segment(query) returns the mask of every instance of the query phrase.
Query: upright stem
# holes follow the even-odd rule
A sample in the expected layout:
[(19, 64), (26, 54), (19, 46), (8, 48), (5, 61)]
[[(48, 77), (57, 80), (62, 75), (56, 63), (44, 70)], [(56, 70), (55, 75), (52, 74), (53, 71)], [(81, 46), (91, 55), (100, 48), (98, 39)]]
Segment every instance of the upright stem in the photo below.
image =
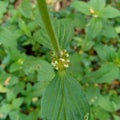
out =
[(60, 49), (58, 41), (53, 28), (50, 17), (48, 11), (47, 6), (45, 0), (37, 0), (38, 5), (42, 18), (44, 24), (46, 28), (48, 34), (50, 38), (52, 45), (57, 56), (61, 55), (60, 54)]

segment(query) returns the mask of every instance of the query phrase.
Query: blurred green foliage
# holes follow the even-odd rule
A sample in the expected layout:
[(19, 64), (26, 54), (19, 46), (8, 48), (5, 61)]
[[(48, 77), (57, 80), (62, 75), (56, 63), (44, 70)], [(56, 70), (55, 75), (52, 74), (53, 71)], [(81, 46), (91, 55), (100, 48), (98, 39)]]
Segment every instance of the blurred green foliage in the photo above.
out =
[[(54, 26), (55, 32), (58, 38), (61, 48), (65, 48), (69, 51), (71, 64), (70, 65), (70, 75), (72, 76), (66, 83), (74, 76), (81, 85), (83, 90), (87, 97), (89, 103), (91, 107), (91, 116), (90, 120), (120, 120), (120, 75), (120, 6), (120, 0), (89, 0), (86, 2), (83, 0), (74, 0), (69, 6), (59, 11), (55, 11), (50, 4), (49, 7), (51, 18)], [(45, 90), (55, 75), (55, 72), (51, 64), (51, 54), (52, 46), (49, 41), (49, 38), (47, 34), (40, 16), (36, 2), (28, 0), (24, 0), (20, 3), (15, 0), (0, 0), (0, 120), (41, 120), (41, 104), (40, 104), (42, 96)], [(52, 94), (48, 89), (48, 94), (47, 99), (52, 96)], [(71, 108), (73, 106), (68, 102), (69, 109), (76, 109), (75, 107)], [(72, 98), (66, 92), (66, 96), (68, 96), (67, 101)], [(77, 91), (74, 97), (78, 94), (78, 88), (76, 87), (75, 91)], [(44, 103), (45, 109), (48, 107)], [(51, 104), (52, 99), (48, 100)], [(51, 89), (55, 89), (51, 85)], [(72, 87), (68, 90), (72, 91)], [(77, 101), (79, 104), (79, 99)], [(61, 99), (61, 96), (58, 97)]]

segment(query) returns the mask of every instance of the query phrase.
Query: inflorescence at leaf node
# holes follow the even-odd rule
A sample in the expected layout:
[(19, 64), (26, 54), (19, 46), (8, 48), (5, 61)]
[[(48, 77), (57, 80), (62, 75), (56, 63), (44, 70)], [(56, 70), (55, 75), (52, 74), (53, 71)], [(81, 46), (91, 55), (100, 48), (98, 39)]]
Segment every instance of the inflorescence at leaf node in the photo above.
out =
[(52, 59), (52, 63), (51, 63), (55, 68), (56, 70), (60, 71), (64, 70), (69, 67), (70, 62), (69, 57), (69, 55), (67, 51), (65, 50), (61, 50), (60, 55), (59, 57), (54, 54), (53, 53)]

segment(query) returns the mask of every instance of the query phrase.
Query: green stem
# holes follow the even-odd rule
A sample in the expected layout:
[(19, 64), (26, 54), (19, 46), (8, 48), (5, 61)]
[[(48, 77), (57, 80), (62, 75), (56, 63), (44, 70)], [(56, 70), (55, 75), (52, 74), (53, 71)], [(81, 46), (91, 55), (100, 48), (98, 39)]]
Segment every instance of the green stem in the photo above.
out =
[(58, 41), (53, 28), (50, 18), (47, 7), (45, 0), (37, 0), (38, 5), (42, 18), (43, 21), (46, 28), (47, 32), (49, 36), (53, 47), (56, 54), (57, 55), (59, 56), (60, 54), (60, 49)]

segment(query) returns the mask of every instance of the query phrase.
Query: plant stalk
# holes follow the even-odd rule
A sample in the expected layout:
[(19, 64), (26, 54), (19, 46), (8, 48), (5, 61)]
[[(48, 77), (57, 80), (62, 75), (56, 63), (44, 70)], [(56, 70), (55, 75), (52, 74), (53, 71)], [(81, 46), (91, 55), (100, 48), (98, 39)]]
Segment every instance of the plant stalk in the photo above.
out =
[(53, 28), (50, 17), (48, 12), (47, 5), (45, 0), (37, 0), (38, 5), (40, 13), (41, 13), (42, 19), (46, 29), (51, 41), (52, 45), (57, 56), (61, 55), (60, 54), (60, 49), (58, 41)]

